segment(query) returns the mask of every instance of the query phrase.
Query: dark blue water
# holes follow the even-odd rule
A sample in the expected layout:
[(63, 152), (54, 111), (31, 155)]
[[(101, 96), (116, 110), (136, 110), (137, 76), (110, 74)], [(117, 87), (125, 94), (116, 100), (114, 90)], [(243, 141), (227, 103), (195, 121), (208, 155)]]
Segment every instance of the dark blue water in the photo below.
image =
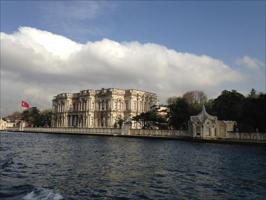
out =
[(1, 146), (0, 150), (1, 158), (0, 168), (1, 172), (0, 193), (1, 199), (128, 199), (266, 199), (266, 148), (262, 146), (232, 145), (220, 144), (195, 143), (170, 140), (126, 138), (89, 136), (61, 135), (25, 133), (1, 133)]

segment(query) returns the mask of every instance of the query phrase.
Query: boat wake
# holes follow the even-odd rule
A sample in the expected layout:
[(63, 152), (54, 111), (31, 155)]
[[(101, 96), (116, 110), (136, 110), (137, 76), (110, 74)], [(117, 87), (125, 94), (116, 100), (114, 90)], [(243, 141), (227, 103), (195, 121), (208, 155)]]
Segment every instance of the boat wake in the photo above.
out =
[(26, 200), (62, 200), (63, 198), (63, 196), (61, 194), (57, 193), (56, 194), (53, 190), (42, 188), (36, 188), (21, 199)]

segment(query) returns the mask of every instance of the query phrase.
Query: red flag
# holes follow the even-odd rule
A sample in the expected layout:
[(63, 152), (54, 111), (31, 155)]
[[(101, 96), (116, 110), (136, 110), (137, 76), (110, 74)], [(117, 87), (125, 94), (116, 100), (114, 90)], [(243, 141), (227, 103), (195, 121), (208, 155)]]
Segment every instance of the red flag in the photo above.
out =
[(22, 100), (21, 103), (21, 107), (25, 108), (29, 108), (30, 106), (28, 102)]

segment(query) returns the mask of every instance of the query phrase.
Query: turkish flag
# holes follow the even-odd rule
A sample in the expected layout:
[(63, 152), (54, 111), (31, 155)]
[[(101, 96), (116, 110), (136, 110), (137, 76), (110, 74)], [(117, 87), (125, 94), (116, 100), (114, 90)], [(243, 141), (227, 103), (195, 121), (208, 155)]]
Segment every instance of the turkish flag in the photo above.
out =
[(30, 106), (28, 102), (22, 100), (21, 103), (21, 107), (25, 108), (29, 108)]

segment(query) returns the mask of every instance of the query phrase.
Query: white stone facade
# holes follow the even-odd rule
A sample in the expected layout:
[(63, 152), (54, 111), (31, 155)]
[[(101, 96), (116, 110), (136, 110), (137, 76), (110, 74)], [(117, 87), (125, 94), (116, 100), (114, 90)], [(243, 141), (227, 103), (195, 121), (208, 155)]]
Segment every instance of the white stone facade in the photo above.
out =
[(0, 130), (6, 130), (7, 128), (11, 128), (15, 126), (15, 123), (13, 123), (8, 121), (2, 120), (4, 119), (0, 118)]
[[(65, 93), (59, 94), (55, 96), (52, 102), (53, 112), (52, 127), (72, 127), (95, 128), (105, 127), (108, 128), (112, 128), (121, 120), (125, 120), (137, 115), (143, 112), (149, 111), (153, 106), (158, 104), (157, 95), (154, 93), (146, 92), (138, 90), (131, 89), (123, 90), (125, 89), (108, 88), (110, 89), (92, 90), (84, 90), (77, 93), (69, 94), (71, 93)], [(134, 122), (133, 127), (134, 129)]]
[(7, 122), (1, 118), (0, 119), (0, 130), (6, 130), (7, 126)]
[(218, 120), (218, 118), (207, 113), (204, 106), (203, 107), (202, 111), (198, 115), (190, 117), (189, 126), (189, 132), (192, 133), (193, 137), (195, 138), (210, 139), (227, 138), (228, 136), (228, 132), (232, 132), (236, 123), (235, 121), (224, 121)]

